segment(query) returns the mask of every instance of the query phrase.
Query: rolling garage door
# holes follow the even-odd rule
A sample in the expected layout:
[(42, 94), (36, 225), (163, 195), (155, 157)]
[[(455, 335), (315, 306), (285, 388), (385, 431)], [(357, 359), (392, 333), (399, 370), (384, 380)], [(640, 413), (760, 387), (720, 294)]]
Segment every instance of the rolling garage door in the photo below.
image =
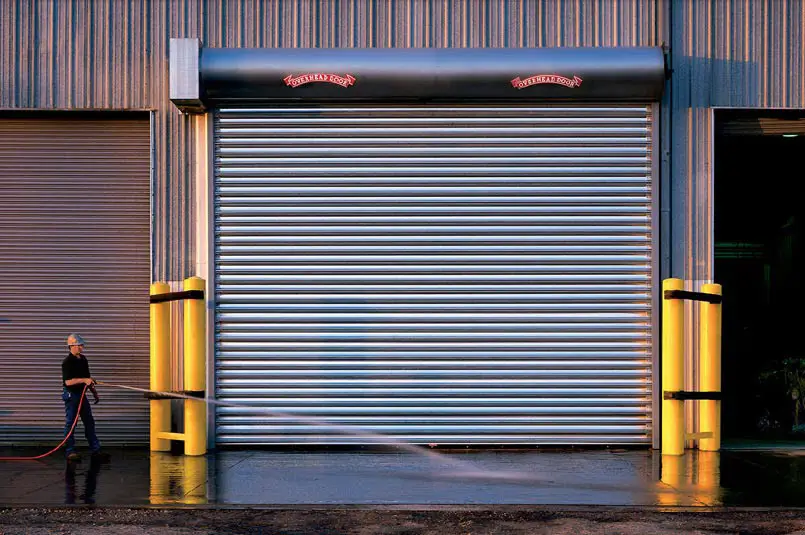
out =
[[(88, 342), (86, 350), (95, 378), (147, 388), (149, 377), (149, 336), (148, 291), (150, 280), (150, 122), (147, 114), (129, 114), (127, 119), (97, 118), (75, 115), (0, 118), (0, 247), (3, 251), (0, 263), (0, 363), (0, 444), (57, 444), (64, 430), (64, 407), (61, 398), (61, 362), (67, 354), (66, 335), (78, 331)], [(148, 406), (139, 395), (100, 387), (101, 403), (94, 407), (99, 435), (104, 445), (148, 442)], [(79, 447), (84, 447), (83, 427), (78, 426)]]
[(519, 106), (329, 107), (218, 110), (215, 121), (216, 382), (218, 398), (303, 415), (314, 421), (299, 421), (234, 406), (217, 409), (217, 442), (224, 444), (334, 444), (371, 442), (368, 438), (344, 436), (317, 425), (319, 421), (358, 427), (414, 443), (467, 444), (647, 444), (651, 439), (652, 283), (651, 107), (609, 105), (596, 107)]

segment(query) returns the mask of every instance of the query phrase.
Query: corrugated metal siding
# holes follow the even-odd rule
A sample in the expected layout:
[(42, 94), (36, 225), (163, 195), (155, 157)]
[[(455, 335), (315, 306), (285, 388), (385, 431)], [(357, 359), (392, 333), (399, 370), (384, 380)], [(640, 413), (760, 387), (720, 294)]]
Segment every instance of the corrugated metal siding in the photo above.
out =
[[(713, 223), (713, 107), (780, 108), (805, 108), (805, 3), (801, 0), (684, 0), (670, 3), (672, 79), (669, 96), (671, 131), (670, 236), (665, 239), (670, 245), (670, 271), (662, 274), (687, 280), (691, 290), (719, 275), (714, 273)], [(696, 390), (695, 349), (698, 345), (695, 327), (696, 309), (688, 305), (686, 336), (686, 389)], [(694, 404), (688, 404), (690, 431), (695, 422)]]
[(707, 142), (710, 129), (710, 106), (729, 106), (805, 108), (805, 61), (801, 52), (805, 43), (805, 9), (802, 0), (549, 0), (400, 0), (393, 2), (365, 0), (328, 1), (190, 0), (151, 2), (144, 0), (24, 0), (0, 2), (0, 108), (142, 108), (155, 109), (155, 186), (154, 279), (180, 280), (193, 272), (194, 216), (189, 198), (194, 188), (190, 120), (175, 113), (167, 99), (167, 50), (169, 37), (199, 37), (206, 46), (279, 46), (414, 47), (627, 46), (671, 44), (673, 74), (669, 96), (671, 127), (670, 235), (663, 239), (671, 248), (669, 275), (701, 281), (712, 277), (710, 159)]
[(672, 233), (676, 236), (672, 258), (672, 275), (692, 280), (710, 280), (713, 276), (712, 215), (712, 107), (805, 108), (805, 3), (801, 0), (686, 0), (672, 3), (672, 59), (673, 73), (671, 87), (673, 200), (674, 212)]
[[(660, 44), (665, 37), (667, 0), (577, 0), (562, 2), (551, 0), (303, 0), (170, 0), (20, 0), (0, 2), (0, 109), (154, 109), (154, 213), (152, 275), (154, 280), (179, 281), (195, 272), (194, 153), (192, 118), (179, 115), (168, 100), (168, 44), (171, 37), (198, 37), (205, 46), (258, 47), (448, 47), (651, 46)], [(40, 352), (52, 354), (47, 345)]]
[[(4, 349), (0, 355), (0, 443), (56, 442), (64, 429), (64, 410), (61, 401), (61, 361), (67, 354), (65, 342), (68, 333), (77, 331), (88, 340), (87, 353), (95, 378), (147, 388), (149, 341), (148, 296), (141, 290), (149, 285), (149, 211), (150, 125), (146, 114), (140, 120), (44, 119), (0, 119), (0, 242), (0, 344)], [(102, 403), (92, 408), (97, 415), (100, 437), (105, 444), (142, 443), (148, 438), (147, 404), (127, 393), (100, 387)]]
[[(216, 372), (218, 398), (365, 428), (412, 442), (450, 444), (638, 444), (650, 441), (652, 380), (652, 129), (650, 111), (644, 106), (363, 107), (228, 109), (216, 113)], [(324, 432), (315, 424), (272, 418), (248, 409), (221, 407), (218, 411), (218, 441), (225, 444), (350, 443), (367, 439)]]
[(377, 0), (175, 0), (167, 1), (129, 0), (26, 0), (0, 2), (0, 108), (155, 109), (155, 180), (154, 279), (179, 280), (193, 274), (194, 216), (192, 205), (194, 152), (190, 119), (177, 114), (168, 100), (168, 42), (170, 37), (197, 37), (208, 47), (531, 47), (552, 46), (640, 46), (661, 44), (665, 0), (404, 0), (385, 1)]

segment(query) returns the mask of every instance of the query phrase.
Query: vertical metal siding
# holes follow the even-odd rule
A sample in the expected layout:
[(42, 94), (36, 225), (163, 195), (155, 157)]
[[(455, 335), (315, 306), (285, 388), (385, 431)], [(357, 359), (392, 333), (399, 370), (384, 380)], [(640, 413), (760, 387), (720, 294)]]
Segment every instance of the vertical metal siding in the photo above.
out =
[[(356, 425), (412, 442), (450, 444), (641, 444), (650, 440), (652, 379), (652, 123), (647, 106), (347, 107), (226, 109), (216, 113), (215, 186), (217, 394), (222, 399), (316, 417), (331, 423)], [(357, 439), (327, 432), (316, 425), (274, 418), (247, 409), (224, 407), (218, 410), (218, 439), (222, 444), (353, 443)]]
[(167, 99), (167, 62), (169, 37), (196, 37), (211, 47), (492, 47), (605, 46), (656, 46), (662, 42), (661, 25), (663, 0), (337, 0), (190, 0), (160, 1), (136, 0), (18, 0), (0, 3), (0, 109), (154, 109), (156, 139), (154, 279), (179, 280), (193, 274), (194, 220), (192, 205), (194, 152), (190, 119), (180, 116)]
[[(769, 108), (805, 108), (805, 1), (797, 0), (680, 0), (671, 3), (671, 63), (673, 70), (670, 95), (671, 144), (670, 185), (670, 235), (666, 238), (671, 247), (670, 272), (663, 274), (688, 280), (691, 289), (697, 289), (700, 284), (718, 278), (714, 271), (713, 223), (713, 107)], [(698, 343), (695, 330), (696, 309), (688, 305), (686, 345), (687, 375), (685, 388), (695, 389), (695, 349)], [(694, 422), (694, 405), (688, 406), (689, 422)]]
[[(5, 348), (0, 357), (0, 443), (55, 442), (63, 431), (64, 415), (61, 399), (61, 361), (67, 354), (65, 339), (70, 332), (79, 332), (89, 341), (86, 349), (95, 378), (146, 387), (148, 383), (149, 326), (147, 293), (141, 291), (149, 282), (149, 119), (105, 120), (69, 118), (0, 119), (0, 194), (4, 207), (0, 215), (0, 345)], [(147, 407), (142, 400), (122, 392), (101, 388), (102, 403), (93, 409), (98, 416), (99, 435), (105, 444), (138, 443), (147, 442), (148, 424)]]
[(125, 0), (12, 0), (0, 3), (0, 109), (145, 108), (158, 110), (155, 116), (156, 144), (154, 278), (177, 281), (192, 273), (194, 218), (191, 208), (193, 148), (189, 121), (176, 114), (167, 100), (167, 42), (170, 37), (199, 37), (206, 46), (321, 47), (580, 46), (643, 46), (671, 42), (673, 75), (669, 100), (671, 112), (671, 235), (663, 238), (672, 248), (670, 275), (701, 281), (712, 277), (712, 258), (707, 243), (712, 232), (709, 214), (709, 153), (706, 144), (710, 106), (805, 108), (805, 9), (802, 0), (411, 0), (383, 1), (361, 0), (231, 0), (183, 0), (169, 1)]
[(12, 0), (0, 2), (0, 109), (154, 109), (153, 257), (152, 279), (178, 281), (194, 273), (195, 214), (192, 201), (195, 187), (192, 119), (178, 114), (168, 100), (168, 44), (170, 37), (196, 37), (207, 47), (515, 47), (576, 46), (658, 46), (664, 39), (665, 0), (340, 0)]
[(683, 0), (671, 3), (673, 32), (671, 49), (673, 73), (671, 80), (673, 205), (672, 233), (675, 237), (671, 275), (691, 280), (708, 280), (713, 278), (712, 215), (712, 107), (774, 108), (805, 108), (805, 2), (801, 0)]

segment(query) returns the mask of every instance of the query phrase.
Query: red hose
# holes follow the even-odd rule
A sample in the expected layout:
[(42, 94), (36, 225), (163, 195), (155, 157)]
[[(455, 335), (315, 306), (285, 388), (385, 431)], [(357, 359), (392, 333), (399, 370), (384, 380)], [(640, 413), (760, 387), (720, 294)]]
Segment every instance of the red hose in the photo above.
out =
[(75, 419), (68, 434), (67, 434), (59, 445), (46, 453), (37, 456), (21, 457), (0, 457), (0, 461), (20, 461), (37, 460), (50, 455), (59, 450), (73, 433), (80, 416), (80, 411), (85, 398), (86, 391), (89, 385), (84, 384)]

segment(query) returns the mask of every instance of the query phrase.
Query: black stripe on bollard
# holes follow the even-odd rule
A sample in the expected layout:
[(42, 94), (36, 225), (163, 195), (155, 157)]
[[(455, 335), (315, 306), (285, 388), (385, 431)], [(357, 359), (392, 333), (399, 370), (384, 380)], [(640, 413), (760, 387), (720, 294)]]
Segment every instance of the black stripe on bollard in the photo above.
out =
[(695, 292), (680, 290), (664, 290), (664, 299), (674, 299), (700, 301), (707, 302), (713, 304), (721, 304), (723, 300), (723, 296), (719, 295), (700, 292)]
[(168, 399), (183, 399), (176, 396), (179, 395), (203, 399), (205, 396), (205, 391), (199, 391), (191, 390), (189, 391), (180, 391), (158, 392), (148, 392), (143, 394), (144, 398), (153, 400)]
[(204, 290), (187, 290), (185, 291), (173, 292), (161, 294), (151, 295), (150, 300), (151, 304), (175, 301), (187, 299), (204, 300)]
[(683, 401), (690, 400), (722, 400), (722, 392), (710, 391), (693, 392), (691, 391), (664, 391), (664, 399), (669, 400), (679, 400)]

